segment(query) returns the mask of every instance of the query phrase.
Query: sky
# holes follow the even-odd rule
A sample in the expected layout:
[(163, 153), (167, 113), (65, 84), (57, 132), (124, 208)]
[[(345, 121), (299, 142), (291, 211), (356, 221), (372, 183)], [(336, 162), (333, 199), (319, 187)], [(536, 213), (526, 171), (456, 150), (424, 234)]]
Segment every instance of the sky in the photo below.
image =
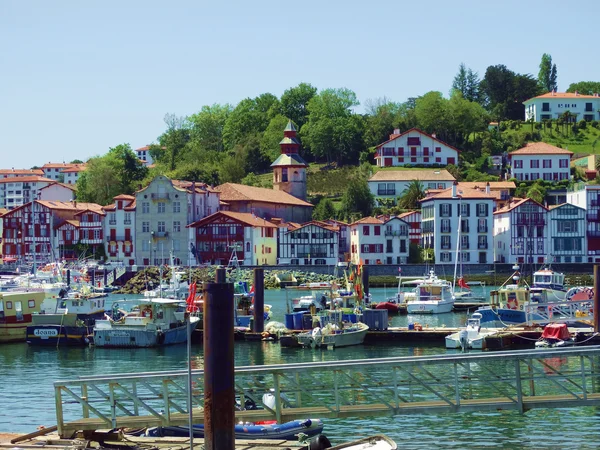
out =
[(0, 168), (22, 168), (101, 155), (120, 143), (128, 143), (135, 149), (156, 141), (165, 128), (164, 114), (187, 116), (199, 111), (203, 105), (230, 103), (269, 92), (279, 97), (287, 89), (305, 81), (320, 89), (345, 87), (354, 91), (362, 105), (370, 99), (382, 98), (400, 102), (435, 89), (447, 95), (461, 61), (483, 77), (486, 67), (502, 63), (515, 72), (537, 75), (542, 54), (549, 53), (557, 65), (559, 92), (578, 81), (600, 81), (600, 59), (596, 57), (598, 0), (579, 0), (574, 7), (569, 2), (550, 0), (456, 1), (440, 0), (386, 0), (222, 1), (188, 0), (162, 1), (0, 0), (0, 137), (2, 144)]

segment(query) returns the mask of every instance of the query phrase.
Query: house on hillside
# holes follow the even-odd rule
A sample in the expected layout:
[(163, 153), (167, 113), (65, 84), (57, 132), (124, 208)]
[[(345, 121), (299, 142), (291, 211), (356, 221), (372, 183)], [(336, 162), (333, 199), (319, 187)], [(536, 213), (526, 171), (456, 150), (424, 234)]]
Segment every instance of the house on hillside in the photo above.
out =
[(519, 181), (534, 181), (538, 179), (549, 181), (569, 180), (570, 176), (570, 160), (573, 152), (542, 142), (530, 142), (524, 147), (508, 154), (511, 167), (511, 176)]
[(493, 220), (494, 196), (490, 193), (489, 185), (485, 191), (471, 188), (458, 188), (458, 183), (454, 182), (453, 186), (439, 193), (421, 200), (423, 248), (428, 249), (433, 249), (436, 264), (454, 264), (460, 262), (464, 264), (488, 264), (493, 262)]
[[(27, 176), (4, 178), (0, 178), (0, 208), (6, 208), (11, 210), (38, 199), (39, 190), (56, 182), (54, 180), (40, 176), (34, 175), (32, 176)], [(53, 200), (63, 200), (61, 197)], [(65, 200), (70, 200), (72, 195)]]
[(591, 95), (582, 95), (577, 92), (573, 93), (550, 92), (527, 100), (523, 103), (525, 106), (525, 121), (532, 120), (536, 122), (540, 122), (544, 120), (555, 120), (561, 117), (567, 110), (571, 115), (570, 121), (574, 122), (582, 120), (589, 121), (600, 120), (600, 97), (598, 93)]
[(63, 181), (65, 184), (69, 184), (73, 185), (76, 184), (82, 172), (86, 170), (86, 164), (72, 164), (71, 167), (64, 168), (60, 173), (63, 175)]
[(417, 180), (421, 182), (425, 190), (430, 189), (438, 189), (442, 190), (451, 186), (455, 179), (446, 169), (422, 169), (420, 170), (381, 170), (372, 175), (368, 181), (369, 189), (375, 198), (390, 199), (394, 199), (401, 197), (413, 180)]
[(41, 169), (12, 169), (0, 169), (0, 178), (14, 178), (34, 176), (38, 176), (43, 177), (45, 172)]
[(445, 166), (450, 164), (457, 165), (459, 150), (436, 138), (434, 134), (430, 135), (416, 128), (413, 128), (402, 133), (397, 129), (390, 135), (388, 140), (376, 146), (377, 151), (375, 157), (377, 166), (384, 167), (410, 165), (441, 165)]
[(227, 211), (220, 211), (193, 223), (188, 226), (192, 233), (197, 263), (203, 263), (227, 265), (234, 254), (239, 264), (248, 265), (276, 265), (277, 251), (277, 225), (249, 213), (243, 213)]
[(363, 263), (367, 265), (380, 264), (406, 264), (409, 256), (409, 224), (397, 217), (385, 218), (366, 217), (350, 224), (350, 261), (355, 264)]

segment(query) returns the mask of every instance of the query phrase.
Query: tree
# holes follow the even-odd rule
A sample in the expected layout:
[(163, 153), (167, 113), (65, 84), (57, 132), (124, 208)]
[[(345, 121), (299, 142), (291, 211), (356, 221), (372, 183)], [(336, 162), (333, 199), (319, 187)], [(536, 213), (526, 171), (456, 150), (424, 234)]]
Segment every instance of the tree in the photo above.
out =
[(226, 122), (233, 109), (231, 105), (227, 104), (222, 105), (218, 104), (214, 104), (211, 106), (203, 106), (199, 112), (189, 117), (188, 120), (191, 125), (190, 136), (194, 144), (199, 146), (202, 150), (212, 150), (220, 152), (224, 150), (223, 135), (223, 130)]
[(225, 183), (229, 182), (234, 183), (240, 183), (246, 174), (243, 163), (242, 158), (237, 155), (232, 156), (227, 156), (222, 162), (219, 169), (219, 179), (220, 183)]
[(390, 101), (386, 97), (372, 100), (368, 99), (365, 103), (366, 114), (365, 121), (364, 140), (366, 147), (372, 147), (387, 140), (399, 118), (400, 105)]
[(269, 162), (272, 162), (280, 155), (281, 151), (280, 143), (283, 138), (283, 132), (288, 123), (288, 119), (282, 115), (277, 115), (272, 118), (262, 136), (260, 140), (260, 151)]
[(237, 144), (241, 143), (249, 135), (259, 134), (265, 131), (270, 121), (269, 112), (274, 105), (278, 103), (278, 99), (274, 95), (269, 93), (265, 93), (253, 99), (248, 98), (241, 101), (228, 116), (223, 128), (223, 140), (226, 149), (231, 149)]
[(472, 102), (480, 102), (479, 87), (480, 81), (477, 72), (472, 71), (472, 69), (466, 67), (464, 63), (460, 63), (459, 70), (453, 81), (451, 92), (451, 95), (457, 91), (461, 93), (464, 99)]
[(190, 125), (187, 118), (174, 115), (169, 113), (164, 116), (164, 121), (168, 128), (158, 139), (160, 143), (162, 156), (156, 154), (156, 146), (151, 146), (151, 155), (159, 156), (158, 160), (166, 163), (169, 170), (174, 170), (179, 157), (190, 138)]
[(352, 163), (358, 161), (360, 150), (364, 147), (362, 136), (364, 125), (360, 116), (354, 115), (351, 109), (359, 104), (355, 93), (348, 89), (342, 88), (340, 89), (327, 89), (322, 91), (308, 102), (308, 109), (309, 113), (308, 120), (301, 129), (301, 135), (303, 142), (309, 146), (314, 156), (330, 163), (334, 161), (341, 163)]
[(75, 159), (71, 161), (70, 164), (81, 164), (85, 163), (83, 161), (78, 159)]
[(335, 208), (332, 201), (328, 198), (322, 198), (314, 209), (313, 214), (313, 220), (319, 220), (324, 221), (330, 219), (335, 218), (336, 212)]
[(299, 129), (307, 122), (308, 114), (308, 103), (317, 94), (317, 88), (308, 83), (301, 83), (297, 86), (286, 90), (282, 95), (280, 101), (280, 108), (281, 114), (294, 122)]
[(404, 190), (398, 202), (399, 206), (404, 209), (420, 209), (420, 204), (419, 200), (425, 198), (425, 190), (424, 186), (420, 181), (415, 179), (411, 181), (407, 187)]
[(546, 188), (539, 183), (536, 182), (530, 186), (530, 187), (527, 191), (527, 198), (531, 199), (541, 204), (545, 203), (544, 202), (544, 198), (546, 194)]
[(342, 197), (341, 208), (341, 214), (349, 220), (354, 217), (357, 216), (363, 217), (371, 215), (375, 204), (373, 196), (369, 188), (367, 180), (361, 177), (356, 177), (350, 181), (346, 190)]
[(544, 53), (542, 56), (540, 64), (540, 70), (538, 74), (538, 81), (540, 88), (546, 92), (549, 92), (557, 90), (557, 71), (556, 64), (552, 64), (552, 59), (551, 55)]
[(436, 91), (432, 91), (416, 99), (415, 108), (415, 115), (420, 128), (429, 133), (436, 133), (442, 140), (446, 140), (447, 122), (446, 107), (448, 102), (443, 97), (441, 93)]
[(572, 93), (577, 92), (584, 95), (592, 95), (600, 93), (600, 82), (586, 81), (582, 81), (580, 82), (572, 83), (567, 90), (567, 92)]

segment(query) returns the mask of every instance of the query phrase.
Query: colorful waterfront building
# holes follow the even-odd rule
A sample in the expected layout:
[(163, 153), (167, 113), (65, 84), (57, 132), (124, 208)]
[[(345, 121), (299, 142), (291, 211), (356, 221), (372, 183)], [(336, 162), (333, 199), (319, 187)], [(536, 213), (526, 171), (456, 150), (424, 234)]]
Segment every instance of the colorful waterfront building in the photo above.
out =
[(107, 214), (104, 222), (105, 250), (108, 261), (117, 262), (122, 262), (126, 265), (132, 266), (136, 264), (134, 247), (135, 239), (136, 200), (135, 196), (122, 194), (115, 197), (113, 203), (102, 208)]
[(419, 181), (424, 190), (435, 189), (442, 190), (451, 186), (455, 179), (446, 169), (421, 169), (419, 170), (381, 170), (372, 175), (368, 181), (369, 189), (375, 198), (390, 199), (394, 200), (402, 196), (407, 188), (415, 181)]
[(316, 221), (308, 222), (303, 224), (293, 223), (278, 223), (278, 221), (271, 220), (278, 225), (278, 264), (305, 265), (335, 265), (339, 260), (339, 243), (340, 231), (338, 226)]
[(366, 217), (350, 224), (350, 261), (355, 264), (406, 264), (409, 256), (409, 224), (396, 216), (387, 218)]
[(509, 153), (508, 157), (511, 165), (511, 177), (519, 181), (534, 181), (540, 179), (546, 181), (555, 181), (568, 180), (570, 177), (570, 162), (573, 152), (542, 142), (530, 142), (524, 147)]
[(568, 203), (549, 207), (548, 215), (549, 239), (550, 249), (549, 254), (551, 262), (562, 263), (579, 263), (587, 261), (586, 217), (586, 213), (585, 209)]
[(241, 265), (275, 265), (277, 261), (277, 225), (249, 213), (243, 213), (228, 211), (220, 211), (191, 224), (187, 227), (192, 231), (195, 243), (193, 252), (196, 258), (196, 264), (207, 264), (228, 265), (234, 259)]
[(584, 209), (586, 213), (586, 236), (587, 258), (584, 262), (595, 263), (600, 263), (600, 185), (578, 184), (567, 191), (567, 203), (577, 206)]

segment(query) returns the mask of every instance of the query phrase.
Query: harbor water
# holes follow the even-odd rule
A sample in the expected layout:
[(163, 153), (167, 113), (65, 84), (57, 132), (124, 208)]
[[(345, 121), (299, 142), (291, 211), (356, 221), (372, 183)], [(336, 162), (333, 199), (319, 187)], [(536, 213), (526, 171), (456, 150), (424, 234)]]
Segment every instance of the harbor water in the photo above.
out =
[[(396, 440), (400, 448), (486, 448), (490, 449), (523, 448), (597, 448), (600, 438), (600, 411), (596, 408), (580, 408), (533, 410), (523, 415), (510, 411), (502, 411), (483, 413), (468, 413), (343, 419), (325, 419), (325, 434), (335, 443), (377, 433), (384, 433)], [(0, 431), (23, 433), (35, 431), (39, 425), (50, 426), (55, 424), (53, 381), (88, 375), (153, 371), (182, 370), (187, 367), (186, 345), (181, 345), (152, 349), (52, 348), (29, 347), (23, 343), (0, 346)], [(314, 350), (282, 347), (276, 342), (235, 342), (235, 365), (239, 366), (423, 355), (447, 353), (443, 346), (396, 342), (388, 344), (367, 345), (329, 350)], [(463, 312), (431, 316), (394, 316), (391, 321), (390, 326), (406, 326), (410, 321), (432, 326), (458, 327), (464, 324), (467, 315)], [(282, 323), (286, 310), (286, 291), (265, 291), (265, 303), (273, 305), (273, 319)], [(201, 345), (193, 345), (193, 368), (202, 367), (203, 350)], [(396, 289), (370, 289), (375, 301), (383, 301), (386, 295), (392, 295)], [(124, 297), (113, 295), (109, 300), (122, 303)]]

